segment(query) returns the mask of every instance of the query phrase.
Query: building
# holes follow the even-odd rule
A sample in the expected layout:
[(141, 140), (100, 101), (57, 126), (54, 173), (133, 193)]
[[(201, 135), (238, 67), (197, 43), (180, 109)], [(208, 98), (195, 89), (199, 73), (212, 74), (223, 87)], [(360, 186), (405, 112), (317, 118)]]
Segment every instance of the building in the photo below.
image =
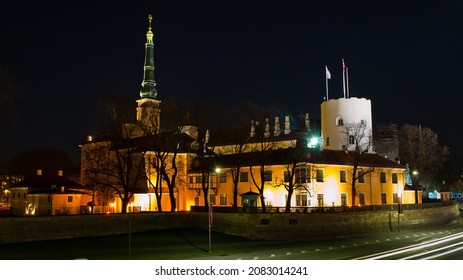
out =
[[(309, 114), (300, 115), (296, 124), (291, 124), (289, 116), (277, 116), (260, 121), (250, 121), (250, 126), (227, 131), (205, 131), (188, 123), (180, 124), (176, 130), (166, 131), (160, 128), (161, 113), (154, 76), (154, 50), (151, 16), (146, 36), (144, 74), (137, 110), (137, 124), (123, 124), (116, 137), (93, 137), (81, 145), (82, 184), (98, 190), (106, 188), (104, 195), (96, 194), (102, 199), (92, 201), (96, 205), (107, 206), (116, 211), (188, 211), (194, 206), (214, 205), (233, 208), (243, 206), (242, 195), (259, 194), (258, 207), (284, 208), (294, 212), (297, 208), (322, 207), (341, 207), (403, 203), (415, 203), (414, 195), (405, 189), (405, 166), (395, 161), (375, 153), (372, 143), (372, 130), (371, 101), (365, 98), (347, 97), (323, 101), (321, 105), (321, 135), (317, 135), (311, 130)], [(115, 173), (125, 173), (125, 178), (117, 177)]]
[(88, 204), (91, 200), (91, 194), (87, 192), (86, 188), (80, 184), (73, 181), (63, 175), (62, 171), (59, 171), (58, 174), (43, 174), (42, 170), (38, 170), (36, 174), (12, 185), (10, 189), (11, 193), (11, 214), (17, 216), (28, 216), (61, 215), (79, 214), (90, 213), (90, 209)]

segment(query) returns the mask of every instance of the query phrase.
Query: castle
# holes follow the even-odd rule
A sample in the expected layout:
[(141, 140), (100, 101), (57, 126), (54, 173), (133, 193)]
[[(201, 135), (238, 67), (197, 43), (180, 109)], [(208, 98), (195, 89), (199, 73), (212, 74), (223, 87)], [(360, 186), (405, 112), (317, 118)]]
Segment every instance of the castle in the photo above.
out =
[(176, 130), (168, 131), (161, 128), (161, 109), (154, 76), (154, 36), (149, 15), (149, 26), (146, 34), (144, 74), (136, 110), (136, 124), (124, 124), (112, 135), (90, 137), (81, 146), (81, 174), (82, 184), (92, 188), (93, 206), (101, 212), (164, 211), (189, 211), (196, 206), (213, 205), (233, 209), (261, 209), (268, 211), (284, 209), (288, 211), (304, 211), (327, 207), (347, 208), (352, 206), (383, 205), (399, 203), (416, 203), (414, 192), (407, 190), (405, 180), (405, 167), (397, 162), (375, 153), (372, 138), (371, 101), (364, 98), (348, 97), (326, 100), (321, 103), (321, 135), (316, 135), (311, 131), (309, 113), (299, 117), (296, 125), (290, 123), (290, 116), (275, 116), (262, 122), (250, 120), (248, 130), (221, 132), (207, 130), (203, 133), (194, 125), (181, 123)]

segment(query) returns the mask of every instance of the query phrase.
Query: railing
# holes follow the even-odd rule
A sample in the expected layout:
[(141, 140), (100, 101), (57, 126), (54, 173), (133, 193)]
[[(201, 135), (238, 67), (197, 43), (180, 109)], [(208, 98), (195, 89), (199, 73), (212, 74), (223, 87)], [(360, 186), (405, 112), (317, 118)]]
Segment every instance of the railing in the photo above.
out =
[[(338, 206), (316, 207), (290, 207), (290, 213), (334, 213), (349, 212), (372, 211), (383, 211), (387, 210), (392, 211), (398, 211), (398, 204), (387, 204), (385, 205), (368, 205), (351, 207), (349, 206)], [(238, 207), (234, 208), (229, 206), (213, 206), (213, 211), (223, 213), (263, 213), (263, 207)], [(434, 208), (453, 205), (457, 203), (454, 201), (441, 201), (443, 202), (438, 202), (418, 204), (402, 204), (401, 206), (403, 211), (417, 209), (423, 209)], [(266, 213), (284, 213), (286, 209), (285, 207), (266, 206), (265, 209)], [(191, 212), (206, 212), (209, 210), (204, 206), (191, 206)]]

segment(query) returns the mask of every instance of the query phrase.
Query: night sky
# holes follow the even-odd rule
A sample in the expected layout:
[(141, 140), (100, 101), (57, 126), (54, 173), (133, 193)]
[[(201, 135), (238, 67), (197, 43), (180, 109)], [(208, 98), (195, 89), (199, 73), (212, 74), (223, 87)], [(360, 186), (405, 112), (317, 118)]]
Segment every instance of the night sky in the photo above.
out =
[(371, 99), (374, 125), (380, 123), (407, 123), (429, 127), (438, 134), (441, 144), (449, 146), (451, 154), (462, 153), (460, 115), (463, 102), (462, 64), (463, 44), (463, 1), (170, 1), (14, 1), (2, 4), (0, 12), (1, 39), (0, 44), (0, 67), (8, 70), (14, 79), (23, 89), (17, 108), (20, 118), (14, 127), (1, 130), (10, 150), (1, 157), (9, 157), (33, 147), (44, 146), (64, 149), (77, 158), (79, 152), (78, 145), (90, 132), (95, 122), (94, 110), (100, 97), (105, 93), (116, 92), (133, 96), (135, 109), (143, 75), (144, 47), (148, 23), (147, 15), (152, 13), (155, 48), (155, 76), (159, 100), (170, 98), (204, 99), (237, 101), (246, 98), (263, 105), (270, 105), (294, 115), (307, 111), (313, 119), (319, 119), (320, 104), (325, 96), (325, 64), (333, 76), (329, 83), (329, 98), (342, 98), (342, 58), (349, 69), (350, 96)]

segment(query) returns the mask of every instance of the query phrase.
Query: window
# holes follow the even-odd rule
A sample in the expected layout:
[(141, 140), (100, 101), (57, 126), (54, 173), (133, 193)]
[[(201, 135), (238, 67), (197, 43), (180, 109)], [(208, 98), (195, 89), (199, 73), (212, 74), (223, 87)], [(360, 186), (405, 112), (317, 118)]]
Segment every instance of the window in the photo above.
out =
[(344, 125), (343, 118), (342, 117), (338, 117), (336, 120), (336, 126), (343, 126)]
[(216, 203), (216, 195), (212, 194), (210, 194), (209, 197), (209, 201), (211, 205), (215, 205)]
[(264, 181), (266, 181), (267, 182), (272, 181), (272, 171), (270, 170), (268, 170), (264, 172)]
[(240, 172), (240, 182), (248, 182), (248, 172)]
[(68, 202), (71, 203), (73, 202), (73, 196), (68, 196)]
[(381, 203), (384, 204), (382, 205), (387, 204), (387, 194), (383, 192), (382, 194), (381, 192)]
[(199, 196), (195, 196), (194, 200), (195, 206), (199, 206), (200, 197)]
[(220, 205), (227, 205), (228, 201), (228, 195), (226, 194), (220, 194)]
[(301, 207), (300, 206), (304, 207), (308, 205), (307, 202), (307, 196), (306, 194), (302, 194), (300, 195), (296, 195), (296, 206), (297, 206)]
[(355, 140), (353, 135), (349, 135), (348, 140), (348, 144), (350, 145), (354, 145), (355, 144)]
[(328, 136), (326, 139), (326, 146), (330, 146), (330, 139)]
[(202, 176), (195, 176), (196, 180), (195, 182), (198, 183), (202, 183)]
[(347, 172), (344, 170), (340, 170), (340, 183), (346, 183), (347, 181)]
[(359, 195), (359, 204), (361, 205), (365, 205), (365, 194), (364, 192), (360, 192)]
[(317, 197), (318, 207), (323, 207), (324, 205), (324, 198), (323, 194), (317, 194)]
[(393, 184), (397, 184), (398, 182), (398, 178), (397, 173), (392, 173), (392, 182)]
[(297, 168), (295, 174), (296, 179), (296, 183), (306, 183), (307, 181), (307, 172), (306, 168)]
[(398, 203), (398, 194), (397, 193), (393, 193), (393, 202), (394, 204)]
[(221, 183), (227, 183), (227, 173), (220, 173), (219, 177), (220, 179), (219, 183), (220, 182)]
[(290, 172), (288, 171), (284, 171), (284, 182), (290, 182)]
[(316, 172), (316, 181), (319, 182), (324, 182), (324, 177), (323, 170), (321, 169), (317, 169)]
[(386, 173), (384, 172), (380, 172), (380, 183), (386, 183)]
[(359, 170), (358, 173), (358, 182), (361, 183), (365, 183), (365, 181), (364, 172), (361, 170)]
[(347, 193), (341, 193), (341, 206), (347, 206)]
[(23, 199), (26, 199), (26, 193), (23, 193)]

